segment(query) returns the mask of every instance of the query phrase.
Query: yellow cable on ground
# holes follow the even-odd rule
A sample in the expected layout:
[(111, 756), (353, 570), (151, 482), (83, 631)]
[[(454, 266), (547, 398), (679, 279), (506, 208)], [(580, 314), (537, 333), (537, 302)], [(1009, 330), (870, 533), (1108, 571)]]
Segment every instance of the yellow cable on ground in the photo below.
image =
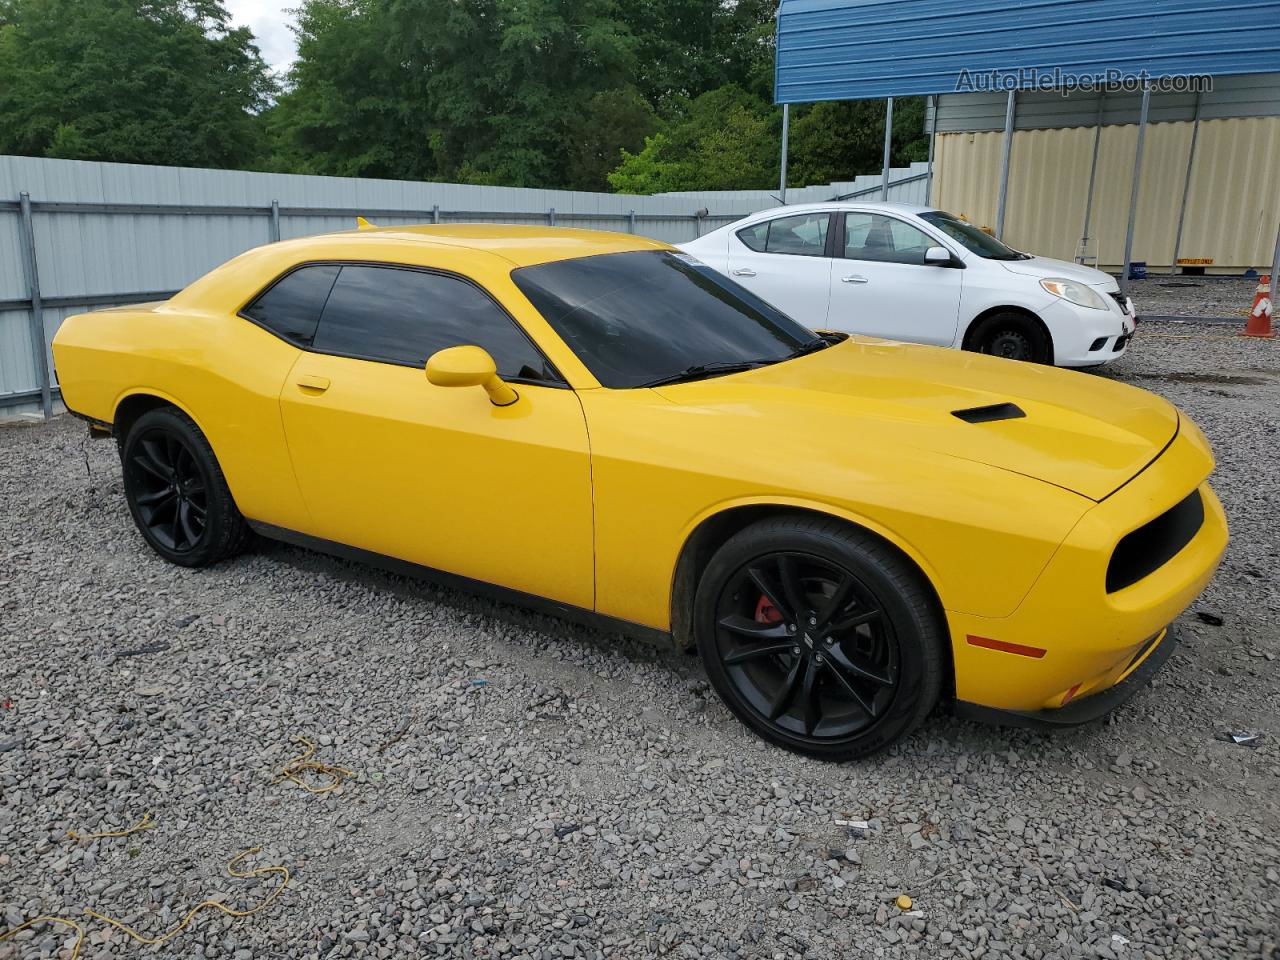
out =
[(290, 882), (290, 872), (282, 865), (259, 867), (246, 871), (237, 871), (234, 866), (243, 858), (259, 852), (260, 848), (255, 847), (244, 851), (230, 860), (227, 865), (227, 871), (234, 878), (249, 878), (274, 873), (283, 874), (283, 882), (270, 893), (262, 903), (250, 910), (236, 911), (214, 900), (206, 900), (193, 907), (175, 928), (156, 938), (148, 938), (123, 923), (86, 908), (85, 913), (121, 930), (136, 941), (146, 945), (158, 945), (171, 939), (184, 930), (200, 910), (213, 909), (235, 918), (246, 917), (266, 909), (284, 890)]
[[(314, 743), (304, 737), (294, 736), (291, 741), (303, 744), (305, 748), (304, 753), (284, 767), (272, 782), (279, 783), (287, 779), (313, 794), (322, 794), (333, 790), (340, 786), (345, 778), (356, 776), (348, 769), (316, 761), (310, 759), (315, 751)], [(311, 771), (319, 775), (331, 777), (332, 782), (320, 787), (313, 786), (307, 782), (302, 775), (306, 771)]]
[(72, 830), (67, 831), (68, 836), (75, 841), (121, 837), (145, 830), (153, 829), (157, 826), (149, 810), (138, 823), (124, 830), (92, 833), (88, 834), (80, 834)]
[(85, 936), (85, 932), (82, 926), (74, 920), (51, 916), (41, 916), (28, 921), (0, 934), (0, 942), (10, 939), (22, 930), (40, 923), (45, 922), (60, 924), (73, 928), (77, 934), (77, 939), (70, 956), (69, 960), (76, 960), (80, 952)]

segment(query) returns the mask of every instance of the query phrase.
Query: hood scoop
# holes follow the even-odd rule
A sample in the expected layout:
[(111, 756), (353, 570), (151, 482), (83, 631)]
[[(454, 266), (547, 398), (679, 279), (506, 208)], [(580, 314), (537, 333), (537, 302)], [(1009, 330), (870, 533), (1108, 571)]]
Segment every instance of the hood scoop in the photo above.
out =
[(1000, 403), (952, 411), (952, 415), (969, 423), (974, 424), (1025, 418), (1025, 412), (1015, 404), (1010, 402)]

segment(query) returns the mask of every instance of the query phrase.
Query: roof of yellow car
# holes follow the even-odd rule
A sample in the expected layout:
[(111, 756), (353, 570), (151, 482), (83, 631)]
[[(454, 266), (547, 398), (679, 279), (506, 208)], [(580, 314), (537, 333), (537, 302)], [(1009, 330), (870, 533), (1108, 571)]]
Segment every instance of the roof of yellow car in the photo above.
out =
[(640, 250), (671, 249), (670, 245), (643, 237), (614, 232), (559, 227), (477, 223), (459, 223), (443, 225), (395, 226), (380, 227), (371, 224), (352, 231), (327, 235), (326, 240), (338, 237), (354, 242), (401, 240), (470, 248), (500, 256), (518, 266), (579, 257)]

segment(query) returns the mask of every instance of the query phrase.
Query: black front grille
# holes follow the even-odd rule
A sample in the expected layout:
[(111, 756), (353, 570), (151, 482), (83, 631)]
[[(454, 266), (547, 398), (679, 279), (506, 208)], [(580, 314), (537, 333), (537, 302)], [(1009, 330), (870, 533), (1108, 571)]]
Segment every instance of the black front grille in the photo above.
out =
[(1110, 291), (1108, 294), (1119, 306), (1122, 312), (1126, 312), (1127, 302), (1126, 304), (1127, 299), (1125, 295), (1118, 291)]
[(1181, 502), (1143, 526), (1123, 537), (1116, 546), (1107, 570), (1106, 591), (1112, 593), (1134, 584), (1154, 572), (1170, 560), (1194, 538), (1204, 523), (1204, 504), (1199, 490), (1195, 490)]

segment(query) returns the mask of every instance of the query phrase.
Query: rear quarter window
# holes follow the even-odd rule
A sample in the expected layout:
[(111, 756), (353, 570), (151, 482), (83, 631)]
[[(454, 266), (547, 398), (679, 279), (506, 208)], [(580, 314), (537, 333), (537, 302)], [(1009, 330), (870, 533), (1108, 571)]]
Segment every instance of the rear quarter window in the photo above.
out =
[(241, 311), (241, 315), (266, 328), (289, 342), (301, 347), (310, 347), (314, 340), (320, 316), (341, 268), (336, 264), (316, 264), (295, 269), (277, 280)]

